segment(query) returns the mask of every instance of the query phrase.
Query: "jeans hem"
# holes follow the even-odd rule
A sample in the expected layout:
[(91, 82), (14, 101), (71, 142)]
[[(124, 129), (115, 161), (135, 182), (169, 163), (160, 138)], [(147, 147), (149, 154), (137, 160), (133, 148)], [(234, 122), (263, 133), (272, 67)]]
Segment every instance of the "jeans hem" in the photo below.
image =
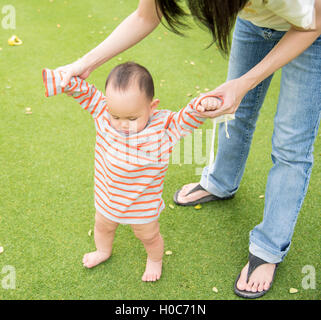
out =
[[(232, 196), (235, 193), (228, 193), (226, 192), (224, 193), (218, 190), (218, 188), (212, 183), (211, 183), (210, 179), (207, 179), (208, 171), (208, 166), (203, 169), (203, 171), (202, 176), (200, 181), (200, 185), (207, 191), (215, 196), (223, 198)], [(208, 186), (207, 184), (208, 182)]]
[(253, 240), (250, 241), (249, 252), (252, 254), (268, 262), (269, 263), (277, 263), (282, 262), (288, 250), (280, 254), (281, 253), (272, 253), (261, 243), (259, 245), (253, 242)]

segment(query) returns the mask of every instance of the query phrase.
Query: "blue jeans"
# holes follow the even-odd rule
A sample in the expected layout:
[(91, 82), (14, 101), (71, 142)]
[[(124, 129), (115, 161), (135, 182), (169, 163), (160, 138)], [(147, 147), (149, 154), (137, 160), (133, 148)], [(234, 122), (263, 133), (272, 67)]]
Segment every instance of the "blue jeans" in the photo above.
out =
[[(313, 144), (316, 137), (320, 121), (321, 111), (321, 36), (313, 44), (300, 55), (282, 68), (282, 73), (277, 111), (274, 120), (274, 128), (272, 140), (272, 159), (273, 165), (269, 173), (265, 193), (265, 204), (263, 221), (250, 232), (250, 245), (249, 249), (251, 253), (271, 263), (277, 263), (282, 261), (288, 252), (298, 215), (307, 191), (313, 162)], [(212, 168), (204, 168), (200, 184), (205, 188), (209, 173), (209, 181), (207, 191), (220, 197), (231, 196), (237, 192), (243, 174), (258, 116), (272, 77), (272, 75), (246, 94), (236, 112), (235, 119), (229, 122), (228, 128), (230, 139), (226, 139), (224, 124), (219, 126), (219, 141), (216, 159)], [(286, 32), (279, 31), (255, 26), (251, 22), (238, 18), (233, 37), (229, 63), (228, 80), (240, 77), (261, 61), (278, 42)]]

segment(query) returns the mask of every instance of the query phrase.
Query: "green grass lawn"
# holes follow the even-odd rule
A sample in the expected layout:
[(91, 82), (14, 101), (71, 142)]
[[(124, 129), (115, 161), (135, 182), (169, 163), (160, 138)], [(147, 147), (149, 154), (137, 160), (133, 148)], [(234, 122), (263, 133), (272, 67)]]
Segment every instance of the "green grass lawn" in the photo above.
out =
[[(268, 172), (272, 164), (270, 156), (273, 119), (276, 110), (280, 73), (275, 75), (260, 115), (245, 173), (239, 191), (234, 199), (226, 202), (205, 204), (200, 210), (180, 207), (169, 208), (174, 192), (184, 184), (198, 181), (200, 177), (195, 174), (204, 164), (170, 165), (165, 180), (164, 197), (166, 208), (161, 215), (160, 222), (166, 250), (171, 250), (173, 254), (165, 257), (162, 278), (156, 283), (143, 283), (140, 279), (145, 267), (146, 254), (142, 245), (134, 236), (129, 226), (120, 226), (117, 231), (112, 257), (105, 263), (91, 270), (83, 268), (81, 261), (83, 254), (95, 248), (93, 236), (88, 236), (88, 232), (94, 225), (93, 183), (95, 130), (92, 118), (71, 99), (64, 95), (45, 99), (41, 75), (42, 67), (53, 68), (72, 62), (100, 43), (137, 5), (137, 1), (75, 0), (10, 0), (16, 11), (16, 30), (1, 29), (0, 38), (0, 174), (0, 244), (5, 250), (0, 255), (0, 282), (5, 278), (4, 266), (11, 265), (16, 269), (16, 289), (5, 289), (0, 285), (0, 299), (210, 299), (239, 299), (232, 291), (235, 278), (247, 260), (249, 231), (262, 220), (264, 200), (258, 197), (264, 193)], [(139, 44), (97, 69), (87, 80), (102, 90), (109, 71), (121, 61), (133, 60), (146, 66), (154, 77), (156, 92), (163, 108), (178, 110), (190, 100), (187, 94), (197, 95), (195, 87), (212, 89), (225, 81), (228, 63), (213, 46), (206, 50), (211, 36), (191, 22), (192, 29), (183, 38), (167, 31), (162, 25)], [(321, 141), (319, 132), (315, 145), (314, 154), (315, 161), (308, 192), (297, 223), (290, 252), (278, 270), (273, 287), (263, 299), (321, 299), (320, 219)], [(303, 289), (301, 283), (305, 275), (301, 270), (306, 264), (315, 267), (316, 289)], [(22, 46), (8, 47), (7, 40), (14, 33), (24, 41)], [(205, 151), (205, 130), (212, 127), (208, 120), (203, 127), (203, 146)], [(300, 290), (295, 294), (288, 293), (291, 286)], [(31, 116), (24, 113), (27, 107), (33, 108)], [(214, 286), (218, 288), (218, 294), (211, 291)]]

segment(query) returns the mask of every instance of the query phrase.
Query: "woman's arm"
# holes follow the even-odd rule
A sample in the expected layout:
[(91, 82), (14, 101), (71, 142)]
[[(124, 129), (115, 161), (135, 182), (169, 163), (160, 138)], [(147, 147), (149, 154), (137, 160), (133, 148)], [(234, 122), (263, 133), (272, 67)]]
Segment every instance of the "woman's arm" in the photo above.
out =
[(235, 113), (244, 96), (247, 92), (255, 87), (262, 81), (279, 69), (301, 54), (305, 50), (321, 35), (321, 0), (315, 0), (315, 9), (316, 15), (315, 19), (316, 25), (315, 29), (310, 31), (302, 31), (293, 27), (288, 31), (274, 48), (268, 53), (264, 59), (240, 78), (228, 81), (211, 92), (217, 95), (222, 96), (224, 100), (224, 104), (215, 111), (211, 112), (204, 112), (203, 116), (212, 118), (229, 113)]
[(310, 46), (321, 34), (321, 0), (315, 0), (316, 26), (314, 30), (310, 31), (303, 31), (293, 26), (283, 37), (280, 41), (262, 61), (242, 77), (242, 80), (246, 82), (249, 90), (254, 88), (262, 81), (272, 74), (277, 70), (285, 65), (298, 56)]
[(161, 12), (157, 14), (155, 2), (154, 0), (140, 0), (137, 10), (130, 15), (100, 44), (77, 61), (69, 65), (57, 69), (64, 72), (64, 77), (62, 86), (66, 86), (72, 76), (80, 75), (84, 79), (88, 77), (91, 72), (104, 63), (113, 57), (131, 47), (140, 41), (153, 31), (160, 23)]

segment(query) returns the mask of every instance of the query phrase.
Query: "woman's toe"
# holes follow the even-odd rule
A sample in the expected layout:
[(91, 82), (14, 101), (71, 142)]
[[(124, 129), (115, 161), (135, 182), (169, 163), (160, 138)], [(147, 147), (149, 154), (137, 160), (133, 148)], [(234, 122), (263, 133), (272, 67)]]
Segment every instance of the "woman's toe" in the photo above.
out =
[(258, 292), (262, 292), (264, 289), (263, 285), (265, 284), (263, 282), (259, 284), (257, 290)]
[(270, 286), (270, 283), (266, 281), (265, 281), (263, 285), (264, 290), (268, 290)]
[(256, 292), (258, 291), (258, 283), (256, 282), (254, 282), (252, 286), (251, 291), (255, 293)]
[(250, 279), (246, 286), (245, 290), (248, 291), (252, 291), (253, 281), (250, 281)]
[(246, 286), (246, 282), (241, 280), (240, 278), (239, 281), (237, 283), (237, 288), (240, 290), (245, 290)]

